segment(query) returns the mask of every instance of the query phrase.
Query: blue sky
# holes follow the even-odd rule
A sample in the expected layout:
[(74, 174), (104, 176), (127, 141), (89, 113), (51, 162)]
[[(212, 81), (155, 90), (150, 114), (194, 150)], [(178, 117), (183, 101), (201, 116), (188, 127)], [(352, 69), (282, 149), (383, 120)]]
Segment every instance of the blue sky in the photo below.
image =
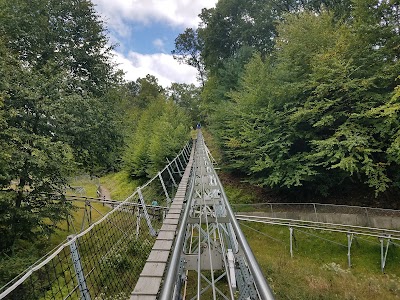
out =
[(215, 6), (217, 0), (92, 0), (98, 12), (106, 22), (109, 31), (110, 41), (119, 45), (115, 51), (115, 60), (121, 69), (125, 71), (126, 80), (133, 80), (151, 74), (157, 77), (160, 84), (166, 87), (173, 82), (188, 83), (196, 83), (196, 69), (186, 65), (181, 65), (173, 59), (171, 52), (174, 48), (174, 39), (188, 27), (197, 27), (199, 20), (198, 15), (204, 7), (210, 8)]

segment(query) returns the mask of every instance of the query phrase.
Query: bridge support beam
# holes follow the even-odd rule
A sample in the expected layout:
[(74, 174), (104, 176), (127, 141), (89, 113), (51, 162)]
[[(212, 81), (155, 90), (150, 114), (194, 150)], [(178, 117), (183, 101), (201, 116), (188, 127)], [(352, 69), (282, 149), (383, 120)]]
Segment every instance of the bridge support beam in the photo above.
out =
[(391, 238), (390, 234), (387, 238), (386, 236), (387, 241), (386, 243), (386, 247), (384, 246), (385, 238), (386, 237), (383, 237), (379, 238), (381, 249), (381, 270), (383, 274), (386, 263), (388, 251), (391, 242)]
[(88, 289), (87, 286), (82, 266), (78, 248), (77, 245), (76, 240), (74, 240), (74, 235), (70, 235), (67, 240), (73, 240), (72, 243), (70, 245), (71, 257), (73, 264), (76, 276), (78, 282), (78, 286), (81, 296), (81, 300), (91, 300), (90, 294)]
[(347, 258), (348, 256), (348, 266), (350, 269), (352, 265), (351, 262), (351, 248), (354, 236), (354, 234), (349, 232), (350, 233), (347, 233), (348, 249)]

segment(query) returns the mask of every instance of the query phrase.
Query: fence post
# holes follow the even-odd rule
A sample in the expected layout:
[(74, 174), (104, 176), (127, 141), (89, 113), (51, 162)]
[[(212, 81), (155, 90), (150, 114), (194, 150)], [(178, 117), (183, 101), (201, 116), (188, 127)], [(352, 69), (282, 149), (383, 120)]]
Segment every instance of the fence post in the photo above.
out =
[[(79, 289), (81, 294), (81, 299), (84, 300), (91, 300), (90, 294), (86, 284), (86, 280), (84, 275), (79, 253), (76, 241), (75, 239), (70, 245), (71, 256), (75, 271)], [(75, 235), (70, 235), (69, 237), (68, 235), (68, 240), (73, 240), (74, 236)]]
[(168, 164), (166, 168), (169, 174), (174, 186), (176, 187), (179, 185), (177, 185), (172, 173), (169, 168), (169, 166)]
[(151, 223), (150, 217), (147, 211), (147, 209), (146, 205), (144, 201), (143, 195), (141, 191), (140, 186), (138, 189), (138, 193), (142, 207), (143, 211), (147, 224), (149, 228), (150, 234), (153, 236), (157, 236), (157, 233), (153, 227)]
[(167, 204), (170, 204), (171, 200), (170, 198), (164, 182), (162, 177), (161, 172), (158, 172), (158, 175), (164, 191), (166, 198)]
[(316, 204), (314, 203), (313, 203), (314, 211), (316, 219), (316, 222), (320, 221), (318, 219), (318, 217), (316, 208)]
[(354, 237), (353, 233), (347, 233), (348, 247), (348, 254), (347, 252), (348, 260), (348, 267), (351, 268), (351, 249), (353, 238)]
[(290, 254), (293, 259), (293, 228), (291, 227), (289, 227), (290, 235)]
[(174, 161), (178, 171), (180, 177), (182, 177), (182, 174), (180, 169), (177, 163), (177, 159), (175, 157)]

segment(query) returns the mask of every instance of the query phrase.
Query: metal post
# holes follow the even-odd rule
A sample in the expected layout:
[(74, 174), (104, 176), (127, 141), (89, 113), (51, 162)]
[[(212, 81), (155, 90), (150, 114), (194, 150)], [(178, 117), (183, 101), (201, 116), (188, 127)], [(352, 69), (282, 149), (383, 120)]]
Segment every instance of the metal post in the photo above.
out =
[(167, 190), (162, 177), (161, 172), (158, 172), (158, 175), (164, 191), (166, 198), (167, 204), (170, 204), (171, 200), (170, 198)]
[(177, 169), (180, 177), (182, 177), (182, 174), (180, 169), (177, 163), (177, 161), (175, 157), (174, 161)]
[(74, 235), (70, 235), (69, 237), (68, 235), (68, 240), (73, 240), (73, 241), (70, 245), (71, 256), (75, 271), (79, 289), (80, 290), (81, 298), (83, 300), (91, 300), (90, 294), (86, 284), (86, 282), (82, 267), (79, 253), (78, 248), (76, 242), (77, 241), (72, 239), (74, 239)]
[(318, 221), (318, 217), (316, 209), (316, 207), (315, 203), (313, 203), (314, 211), (316, 219), (317, 223)]
[(177, 156), (177, 160), (178, 159), (183, 171), (185, 170), (185, 166), (182, 162), (180, 156)]
[(140, 230), (140, 218), (141, 220), (140, 208), (138, 204), (137, 209), (137, 217), (136, 232), (136, 239), (138, 239)]
[(143, 210), (146, 221), (149, 228), (150, 233), (152, 236), (156, 236), (157, 234), (157, 233), (153, 227), (151, 223), (150, 217), (148, 214), (146, 206), (144, 200), (143, 195), (141, 191), (140, 186), (138, 189), (138, 193), (139, 197)]
[(371, 224), (368, 211), (368, 208), (365, 208), (365, 211), (367, 219), (367, 226), (370, 227), (371, 227), (371, 225), (370, 222)]
[(89, 202), (88, 206), (89, 204), (89, 216), (88, 220), (89, 222), (88, 226), (91, 226), (92, 222), (92, 206), (90, 202)]
[(172, 173), (169, 168), (169, 164), (166, 168), (169, 174), (174, 186), (177, 187), (177, 185)]
[(390, 243), (391, 239), (389, 238), (391, 237), (389, 234), (388, 238), (386, 248), (384, 252), (384, 239), (383, 237), (379, 238), (381, 246), (381, 270), (383, 274), (384, 272), (384, 268), (385, 268), (387, 256)]
[(351, 264), (351, 248), (354, 235), (353, 233), (347, 233), (348, 247), (348, 254), (347, 252), (348, 260), (348, 266), (350, 269), (352, 265)]
[(290, 235), (290, 254), (293, 259), (293, 228), (291, 227), (289, 227)]

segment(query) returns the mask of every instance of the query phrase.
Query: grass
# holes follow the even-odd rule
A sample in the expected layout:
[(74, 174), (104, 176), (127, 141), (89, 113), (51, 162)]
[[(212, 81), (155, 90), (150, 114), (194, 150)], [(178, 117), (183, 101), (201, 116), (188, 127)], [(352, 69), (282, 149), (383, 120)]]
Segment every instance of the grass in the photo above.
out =
[(101, 185), (105, 186), (110, 192), (112, 199), (119, 200), (124, 200), (129, 196), (136, 190), (138, 186), (140, 186), (139, 182), (134, 180), (130, 179), (128, 172), (124, 171), (119, 171), (121, 172), (113, 173), (109, 174), (101, 178), (100, 181)]
[[(400, 299), (400, 269), (397, 265), (400, 261), (400, 248), (390, 244), (384, 275), (380, 267), (380, 245), (377, 238), (354, 238), (351, 250), (352, 267), (348, 269), (347, 254), (347, 234), (312, 230), (295, 230), (295, 238), (294, 257), (290, 258), (289, 243), (289, 229), (285, 226), (261, 224), (248, 222), (241, 222), (241, 227), (277, 299), (305, 300), (322, 299)], [(256, 188), (246, 184), (233, 181), (226, 174), (222, 174), (221, 179), (231, 204), (246, 204), (263, 202)], [(233, 207), (236, 210), (245, 211), (260, 210), (249, 205)]]
[[(287, 227), (251, 223), (244, 222), (241, 226), (256, 257), (277, 299), (397, 299), (400, 295), (400, 284), (399, 279), (400, 271), (397, 266), (400, 256), (400, 249), (390, 246), (385, 274), (380, 273), (380, 246), (375, 239), (356, 240), (352, 247), (352, 258), (353, 266), (350, 270), (347, 266), (347, 248), (309, 235), (312, 234), (346, 245), (346, 236), (342, 234), (310, 230), (302, 232), (295, 231), (297, 243), (293, 258), (290, 257), (289, 248), (289, 231)], [(257, 232), (245, 226), (250, 226), (259, 232)]]

